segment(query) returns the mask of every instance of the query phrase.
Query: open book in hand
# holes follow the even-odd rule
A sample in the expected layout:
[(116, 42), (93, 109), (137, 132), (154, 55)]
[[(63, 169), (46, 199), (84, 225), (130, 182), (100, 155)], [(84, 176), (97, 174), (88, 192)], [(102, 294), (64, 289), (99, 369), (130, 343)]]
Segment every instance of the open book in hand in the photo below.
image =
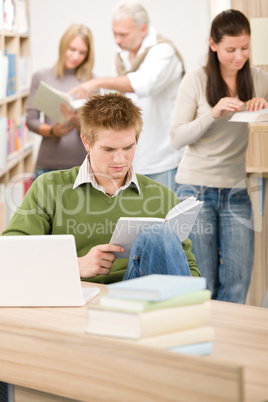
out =
[(125, 249), (124, 253), (114, 253), (117, 258), (129, 258), (130, 252), (136, 237), (142, 230), (146, 232), (150, 226), (154, 225), (157, 232), (157, 226), (164, 224), (169, 226), (177, 235), (182, 242), (187, 239), (194, 223), (203, 204), (203, 203), (192, 196), (181, 202), (171, 209), (168, 213), (165, 218), (145, 217), (121, 217), (118, 221), (110, 241), (110, 244), (119, 245)]
[(247, 111), (243, 111), (235, 113), (233, 115), (229, 121), (232, 122), (263, 122), (268, 121), (268, 108), (267, 108), (256, 111), (251, 111), (253, 112)]
[(32, 101), (32, 105), (37, 109), (41, 111), (46, 115), (57, 122), (62, 124), (67, 121), (64, 115), (61, 111), (60, 105), (63, 104), (69, 105), (75, 113), (86, 101), (86, 99), (78, 99), (74, 100), (71, 95), (65, 92), (56, 89), (46, 83), (41, 81), (34, 96)]

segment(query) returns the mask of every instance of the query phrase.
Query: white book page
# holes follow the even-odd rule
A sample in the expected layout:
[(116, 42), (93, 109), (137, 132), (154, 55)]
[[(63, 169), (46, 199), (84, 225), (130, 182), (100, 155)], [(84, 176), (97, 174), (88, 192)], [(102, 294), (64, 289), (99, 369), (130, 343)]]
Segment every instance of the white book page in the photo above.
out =
[(184, 201), (178, 204), (170, 210), (165, 219), (152, 217), (121, 217), (118, 221), (110, 241), (111, 244), (119, 245), (125, 249), (125, 253), (115, 253), (117, 258), (128, 258), (132, 247), (137, 235), (143, 230), (144, 231), (153, 225), (168, 224), (172, 230), (176, 233), (181, 241), (183, 241), (188, 237), (192, 227), (201, 208), (204, 203), (191, 196)]
[(130, 251), (137, 236), (142, 230), (146, 231), (150, 227), (153, 225), (162, 224), (165, 220), (161, 218), (133, 218), (121, 217), (118, 221), (114, 231), (111, 238), (110, 243), (111, 244), (119, 245), (125, 249), (125, 253), (114, 253), (117, 258), (129, 258)]
[(268, 121), (268, 108), (266, 108), (261, 110), (249, 112), (250, 111), (245, 111), (234, 113), (230, 120), (228, 121), (233, 122), (255, 122)]
[(167, 221), (168, 220), (171, 219), (175, 216), (179, 214), (180, 214), (188, 209), (195, 203), (199, 203), (201, 201), (197, 201), (195, 197), (193, 196), (191, 196), (178, 204), (170, 210), (166, 216)]

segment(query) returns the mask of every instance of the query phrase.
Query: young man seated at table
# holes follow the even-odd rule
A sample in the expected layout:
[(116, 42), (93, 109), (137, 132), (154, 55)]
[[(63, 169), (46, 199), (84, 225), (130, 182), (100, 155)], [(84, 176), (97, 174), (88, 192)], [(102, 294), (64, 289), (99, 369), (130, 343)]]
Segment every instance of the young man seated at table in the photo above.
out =
[(108, 244), (118, 219), (123, 216), (142, 217), (157, 217), (164, 218), (168, 211), (180, 201), (171, 190), (160, 184), (134, 172), (132, 165), (135, 149), (142, 127), (141, 110), (129, 99), (121, 94), (94, 95), (80, 110), (81, 130), (81, 138), (88, 154), (82, 165), (68, 170), (50, 172), (40, 176), (29, 189), (20, 208), (19, 207), (2, 235), (16, 235), (73, 234), (75, 238), (80, 275), (83, 280), (101, 283), (110, 283), (154, 273), (164, 274), (200, 276), (195, 258), (191, 251), (191, 243), (189, 239), (181, 243), (176, 234), (165, 225), (158, 225), (158, 230), (148, 229), (138, 235), (132, 249), (129, 260), (115, 258), (114, 252), (120, 253), (124, 251), (120, 246)]

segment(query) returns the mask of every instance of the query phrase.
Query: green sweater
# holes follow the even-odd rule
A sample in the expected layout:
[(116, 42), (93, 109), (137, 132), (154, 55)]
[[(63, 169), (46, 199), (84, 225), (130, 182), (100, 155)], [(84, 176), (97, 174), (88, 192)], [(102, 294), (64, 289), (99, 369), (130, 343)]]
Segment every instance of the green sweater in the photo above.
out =
[[(79, 170), (79, 166), (68, 170), (56, 171), (41, 175), (32, 185), (28, 191), (21, 206), (16, 211), (3, 235), (16, 235), (73, 234), (75, 238), (78, 257), (84, 256), (91, 248), (97, 245), (109, 243), (112, 234), (118, 219), (123, 216), (142, 217), (157, 217), (164, 218), (169, 210), (180, 201), (172, 191), (142, 175), (137, 175), (140, 188), (140, 195), (136, 187), (132, 184), (113, 198), (110, 198), (87, 183), (72, 189)], [(122, 281), (129, 260), (121, 259), (116, 259), (108, 276), (101, 275), (88, 280), (92, 282), (109, 283)], [(194, 256), (191, 251), (192, 242), (188, 239), (182, 243), (193, 277), (200, 275)]]

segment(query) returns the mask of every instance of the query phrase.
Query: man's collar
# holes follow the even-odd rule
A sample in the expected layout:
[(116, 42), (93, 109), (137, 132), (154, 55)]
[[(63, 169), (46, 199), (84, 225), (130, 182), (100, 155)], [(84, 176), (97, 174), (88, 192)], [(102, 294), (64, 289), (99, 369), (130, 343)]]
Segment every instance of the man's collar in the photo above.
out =
[[(97, 183), (96, 179), (93, 172), (92, 171), (90, 161), (88, 156), (87, 155), (83, 163), (80, 167), (79, 172), (74, 183), (73, 188), (74, 189), (81, 185), (85, 183), (90, 183), (94, 188), (108, 196), (103, 187)], [(128, 173), (127, 176), (126, 183), (115, 192), (112, 197), (115, 197), (120, 192), (128, 187), (133, 183), (137, 189), (140, 196), (140, 190), (136, 174), (135, 174), (133, 166), (131, 166), (131, 168)]]

